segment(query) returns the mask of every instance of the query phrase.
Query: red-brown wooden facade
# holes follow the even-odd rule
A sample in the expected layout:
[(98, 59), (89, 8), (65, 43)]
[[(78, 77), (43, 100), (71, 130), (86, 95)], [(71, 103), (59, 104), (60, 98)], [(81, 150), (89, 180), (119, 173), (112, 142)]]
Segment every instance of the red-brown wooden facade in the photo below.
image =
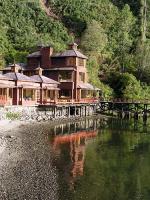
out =
[[(18, 65), (14, 64), (4, 70), (3, 69), (3, 73), (9, 72), (10, 73), (14, 73), (18, 72), (22, 73), (27, 76), (32, 76), (42, 75), (55, 81), (59, 83), (59, 91), (58, 88), (58, 84), (54, 85), (41, 82), (37, 82), (34, 80), (30, 81), (31, 85), (27, 89), (29, 82), (20, 80), (15, 82), (15, 86), (18, 87), (13, 89), (13, 95), (17, 97), (13, 100), (13, 105), (34, 105), (39, 103), (42, 104), (49, 104), (53, 103), (57, 104), (78, 103), (94, 103), (98, 102), (98, 89), (88, 83), (88, 79), (86, 65), (87, 57), (80, 52), (79, 52), (77, 48), (77, 44), (69, 44), (69, 49), (63, 52), (55, 54), (53, 52), (53, 48), (49, 46), (39, 46), (37, 52), (32, 53), (27, 56), (27, 64), (22, 66), (23, 65)], [(37, 87), (40, 87), (40, 93)], [(27, 99), (26, 96), (32, 97)], [(40, 72), (39, 69), (43, 69)], [(21, 90), (21, 85), (23, 86)]]

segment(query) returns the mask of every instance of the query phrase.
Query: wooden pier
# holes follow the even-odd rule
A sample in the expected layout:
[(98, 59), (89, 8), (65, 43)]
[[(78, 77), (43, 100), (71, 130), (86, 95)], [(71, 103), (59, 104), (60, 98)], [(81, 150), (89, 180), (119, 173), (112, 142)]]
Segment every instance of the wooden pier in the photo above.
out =
[(97, 103), (90, 103), (85, 104), (86, 103), (82, 104), (74, 104), (52, 105), (39, 105), (38, 108), (39, 111), (50, 112), (54, 119), (61, 118), (79, 117), (82, 117), (91, 116), (95, 114), (96, 114), (98, 105)]
[(148, 120), (147, 119), (150, 115), (150, 102), (121, 102), (105, 101), (101, 101), (99, 104), (98, 108), (98, 112), (100, 113), (107, 114), (105, 113), (113, 115), (116, 114), (121, 118), (125, 118), (128, 119), (132, 117), (136, 120), (137, 120), (142, 116), (144, 121)]

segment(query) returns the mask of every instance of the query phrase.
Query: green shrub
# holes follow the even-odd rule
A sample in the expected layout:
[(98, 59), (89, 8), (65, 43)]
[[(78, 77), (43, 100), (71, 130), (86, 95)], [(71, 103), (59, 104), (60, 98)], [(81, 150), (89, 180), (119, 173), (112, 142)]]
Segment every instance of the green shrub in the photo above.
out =
[(10, 120), (18, 120), (20, 118), (20, 114), (18, 113), (11, 112), (7, 112), (6, 114), (6, 118)]

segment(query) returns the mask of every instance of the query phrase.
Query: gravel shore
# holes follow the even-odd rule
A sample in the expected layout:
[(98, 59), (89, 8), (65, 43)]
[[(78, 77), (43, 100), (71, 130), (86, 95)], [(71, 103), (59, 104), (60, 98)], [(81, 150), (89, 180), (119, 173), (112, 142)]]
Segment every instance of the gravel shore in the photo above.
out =
[(47, 135), (49, 130), (51, 126), (47, 123), (42, 125), (36, 122), (20, 122), (0, 121), (0, 159), (1, 157), (0, 166), (0, 200), (58, 200), (57, 172), (55, 168), (52, 164), (52, 154), (48, 140)]

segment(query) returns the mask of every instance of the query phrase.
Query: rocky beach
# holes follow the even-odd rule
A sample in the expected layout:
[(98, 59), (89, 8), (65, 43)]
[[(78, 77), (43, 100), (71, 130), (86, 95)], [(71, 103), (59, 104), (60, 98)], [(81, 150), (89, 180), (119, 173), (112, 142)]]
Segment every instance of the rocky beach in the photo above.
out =
[(3, 200), (32, 200), (38, 199), (45, 200), (58, 200), (57, 192), (58, 188), (57, 181), (57, 173), (56, 168), (52, 166), (52, 155), (49, 143), (48, 144), (47, 134), (49, 131), (50, 125), (48, 123), (42, 126), (36, 122), (29, 122), (9, 121), (1, 121), (0, 138), (0, 155), (1, 159), (0, 166), (0, 199)]

